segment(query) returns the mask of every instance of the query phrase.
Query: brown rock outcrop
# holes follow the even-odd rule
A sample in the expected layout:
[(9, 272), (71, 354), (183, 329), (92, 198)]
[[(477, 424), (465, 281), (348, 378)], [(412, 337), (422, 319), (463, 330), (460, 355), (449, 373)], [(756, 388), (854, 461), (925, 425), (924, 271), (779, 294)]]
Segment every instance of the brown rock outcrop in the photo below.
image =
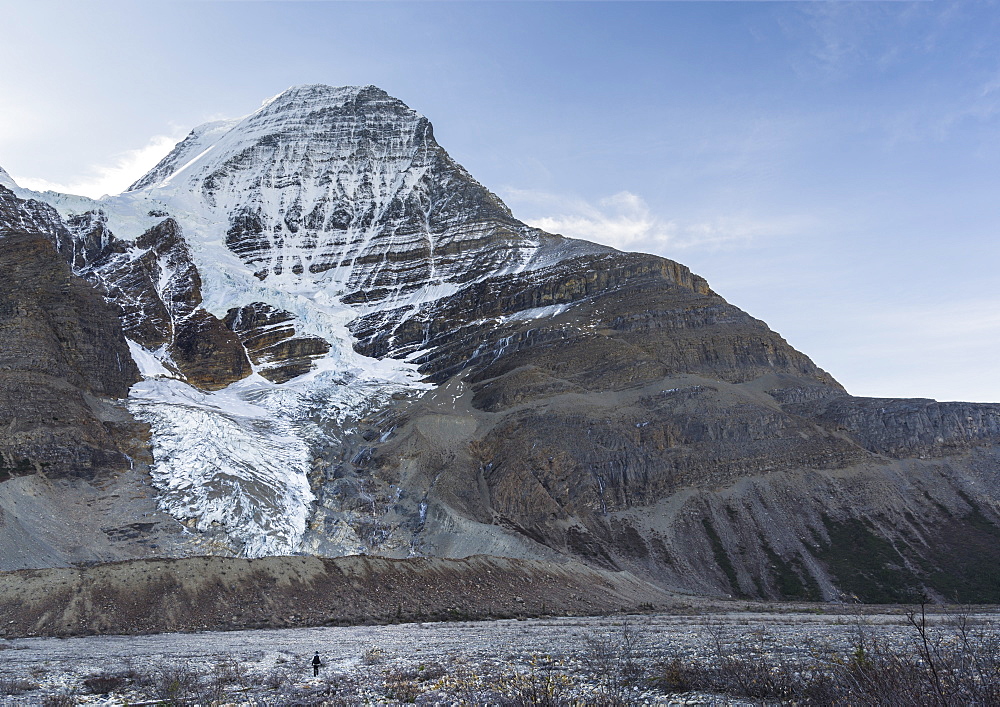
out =
[(225, 326), (223, 322), (200, 307), (183, 319), (176, 322), (173, 342), (170, 349), (174, 361), (189, 383), (207, 390), (218, 390), (249, 375), (252, 370), (245, 351), (236, 335)]
[(43, 473), (50, 477), (70, 475), (90, 476), (128, 467), (129, 463), (116, 438), (129, 424), (126, 412), (111, 409), (111, 399), (125, 397), (131, 384), (140, 378), (130, 355), (116, 312), (84, 280), (74, 276), (45, 233), (23, 233), (0, 227), (0, 358), (0, 480), (24, 473)]
[[(487, 279), (443, 300), (431, 303), (397, 325), (394, 320), (410, 312), (378, 312), (360, 318), (351, 324), (360, 352), (374, 356), (412, 356), (428, 379), (438, 383), (461, 371), (471, 383), (499, 377), (529, 364), (540, 382), (552, 368), (562, 372), (555, 377), (590, 390), (621, 387), (680, 373), (693, 373), (735, 382), (774, 372), (800, 373), (813, 381), (842, 390), (837, 382), (761, 323), (711, 292), (706, 282), (678, 263), (655, 256), (610, 251), (561, 261), (554, 267)], [(493, 392), (480, 395), (496, 404), (507, 381), (493, 380)], [(562, 305), (566, 314), (540, 313), (536, 320), (531, 310)], [(520, 382), (512, 386), (523, 401), (523, 387)]]
[(295, 317), (291, 313), (261, 302), (256, 302), (249, 305), (230, 309), (224, 320), (226, 326), (238, 336), (254, 364), (258, 366), (260, 374), (276, 383), (281, 383), (308, 372), (314, 368), (313, 360), (329, 352), (330, 344), (322, 338), (296, 335), (294, 323)]
[(106, 297), (122, 307), (122, 322), (126, 335), (147, 349), (154, 350), (165, 345), (179, 373), (191, 383), (207, 390), (219, 389), (250, 374), (252, 369), (243, 346), (222, 321), (202, 308), (201, 279), (177, 222), (169, 217), (145, 232), (132, 244), (123, 243), (102, 230), (103, 219), (91, 212), (73, 220), (78, 232), (76, 262), (83, 263), (81, 274), (106, 293)]

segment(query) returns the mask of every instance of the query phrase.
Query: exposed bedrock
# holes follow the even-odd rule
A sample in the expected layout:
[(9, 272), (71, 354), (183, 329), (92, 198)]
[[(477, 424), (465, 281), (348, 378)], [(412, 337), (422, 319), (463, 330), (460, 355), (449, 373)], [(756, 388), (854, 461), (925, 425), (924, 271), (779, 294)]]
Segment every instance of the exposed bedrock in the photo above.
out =
[(176, 323), (171, 349), (172, 359), (189, 383), (206, 390), (220, 389), (251, 374), (252, 368), (238, 337), (215, 316), (200, 308)]
[(430, 379), (445, 381), (439, 390), (407, 412), (408, 422), (385, 444), (367, 450), (371, 477), (397, 483), (426, 504), (418, 546), (427, 553), (493, 552), (520, 556), (556, 552), (605, 568), (627, 568), (673, 589), (736, 596), (837, 599), (854, 594), (871, 601), (906, 601), (922, 591), (944, 600), (1000, 600), (991, 566), (1000, 556), (992, 547), (1000, 536), (997, 482), (989, 480), (997, 462), (999, 405), (856, 398), (774, 332), (711, 292), (703, 282), (656, 265), (667, 262), (651, 256), (612, 255), (574, 262), (575, 275), (510, 276), (477, 284), (475, 297), (460, 293), (413, 316), (396, 329), (375, 329), (376, 316), (354, 323), (362, 344), (417, 360)]
[(872, 461), (837, 470), (802, 470), (747, 477), (720, 487), (685, 490), (652, 507), (609, 514), (595, 531), (617, 547), (620, 567), (645, 567), (668, 584), (696, 591), (719, 591), (734, 597), (796, 598), (876, 602), (917, 602), (922, 595), (948, 602), (997, 602), (1000, 598), (1000, 528), (996, 500), (999, 490), (992, 475), (1000, 456), (996, 448), (975, 450), (947, 461), (910, 459), (891, 462)]
[(262, 302), (255, 302), (248, 305), (230, 309), (224, 319), (225, 325), (238, 336), (253, 363), (258, 366), (260, 374), (276, 383), (281, 383), (308, 372), (315, 368), (314, 359), (324, 356), (331, 348), (329, 343), (321, 337), (298, 335), (295, 329), (295, 315)]
[(35, 200), (23, 200), (18, 198), (12, 190), (0, 184), (0, 231), (8, 233), (21, 233), (42, 234), (46, 236), (65, 260), (70, 261), (73, 256), (73, 236), (56, 210), (48, 204)]
[(786, 405), (786, 410), (814, 418), (823, 425), (847, 433), (869, 451), (891, 457), (905, 458), (917, 454), (931, 456), (946, 456), (981, 441), (1000, 439), (1000, 405), (953, 402), (942, 403), (927, 399), (894, 399), (837, 397), (796, 405)]
[(106, 217), (101, 211), (88, 211), (63, 220), (51, 206), (37, 201), (19, 199), (9, 190), (0, 185), (0, 229), (40, 234), (49, 240), (72, 271), (92, 284), (119, 310), (119, 331), (150, 351), (166, 346), (166, 363), (191, 383), (205, 389), (217, 390), (252, 373), (250, 363), (239, 339), (216, 317), (202, 308), (201, 278), (179, 224), (173, 218), (167, 218), (137, 237), (134, 242), (121, 240), (108, 230)]
[(130, 467), (125, 452), (142, 432), (125, 411), (113, 404), (113, 399), (126, 397), (130, 385), (139, 379), (115, 311), (86, 282), (74, 276), (45, 233), (12, 231), (9, 218), (0, 228), (0, 358), (0, 481), (23, 474), (44, 473), (48, 477), (101, 475)]
[[(404, 484), (412, 497), (426, 499), (428, 524), (420, 536), (423, 552), (448, 555), (473, 551), (523, 556), (554, 552), (609, 569), (626, 569), (673, 589), (728, 596), (838, 600), (855, 595), (866, 601), (911, 601), (922, 592), (945, 601), (999, 601), (1000, 482), (995, 473), (1000, 457), (995, 439), (951, 440), (946, 453), (927, 459), (919, 448), (905, 458), (890, 458), (868, 451), (854, 436), (817, 420), (786, 412), (761, 389), (774, 386), (775, 377), (736, 385), (690, 375), (635, 387), (599, 392), (563, 392), (494, 413), (474, 408), (474, 392), (455, 380), (410, 410), (409, 419), (387, 444), (372, 451), (371, 475)], [(870, 401), (843, 396), (838, 403), (866, 407)], [(454, 413), (441, 402), (456, 400)]]
[[(504, 406), (504, 397), (525, 396), (524, 387), (577, 386), (591, 390), (611, 388), (680, 373), (702, 373), (732, 381), (746, 380), (773, 371), (793, 372), (840, 391), (840, 385), (763, 324), (712, 293), (705, 281), (677, 263), (655, 256), (612, 252), (573, 258), (547, 269), (487, 279), (440, 301), (425, 305), (416, 313), (398, 310), (363, 316), (350, 325), (359, 340), (357, 349), (366, 355), (407, 357), (420, 365), (420, 371), (437, 383), (464, 369), (473, 369), (472, 382), (483, 382), (482, 405)], [(535, 369), (523, 380), (502, 379), (506, 373), (528, 365)]]
[(252, 368), (239, 338), (218, 318), (202, 308), (201, 278), (178, 223), (172, 218), (165, 219), (139, 236), (134, 243), (126, 243), (105, 232), (102, 226), (104, 220), (99, 213), (88, 212), (71, 221), (77, 232), (79, 273), (106, 294), (107, 298), (121, 307), (123, 328), (128, 337), (149, 350), (165, 347), (167, 365), (175, 367), (180, 376), (192, 384), (207, 390), (216, 390), (251, 374)]

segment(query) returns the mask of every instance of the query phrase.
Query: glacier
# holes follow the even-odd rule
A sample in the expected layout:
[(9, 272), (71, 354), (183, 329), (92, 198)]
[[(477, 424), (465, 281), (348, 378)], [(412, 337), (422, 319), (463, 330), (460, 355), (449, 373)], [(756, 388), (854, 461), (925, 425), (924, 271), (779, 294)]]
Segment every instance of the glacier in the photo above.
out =
[[(414, 358), (372, 358), (356, 352), (349, 323), (373, 312), (382, 315), (391, 346), (395, 330), (429, 307), (486, 278), (552, 266), (566, 257), (566, 241), (545, 244), (542, 233), (516, 220), (498, 198), (475, 180), (436, 143), (429, 120), (377, 88), (305, 85), (288, 89), (243, 118), (210, 122), (196, 128), (155, 167), (123, 193), (98, 199), (15, 188), (19, 196), (49, 203), (66, 219), (89, 213), (126, 245), (113, 259), (123, 267), (142, 255), (135, 240), (170, 216), (177, 224), (200, 289), (177, 313), (180, 266), (159, 256), (153, 286), (176, 327), (195, 306), (222, 320), (234, 308), (261, 302), (293, 314), (296, 334), (324, 339), (331, 347), (306, 373), (281, 384), (264, 379), (262, 366), (251, 362), (252, 375), (211, 393), (186, 382), (167, 345), (145, 348), (131, 341), (132, 353), (145, 378), (130, 393), (128, 408), (151, 428), (152, 476), (161, 507), (193, 529), (216, 539), (218, 550), (253, 557), (299, 552), (317, 500), (309, 475), (321, 484), (315, 453), (339, 445), (351, 424), (396, 395), (428, 390)], [(561, 306), (517, 314), (513, 319), (551, 316), (565, 310)], [(346, 533), (343, 547), (364, 553), (366, 544)], [(570, 247), (580, 252), (606, 249), (581, 243)], [(92, 282), (107, 286), (102, 273), (90, 273)]]

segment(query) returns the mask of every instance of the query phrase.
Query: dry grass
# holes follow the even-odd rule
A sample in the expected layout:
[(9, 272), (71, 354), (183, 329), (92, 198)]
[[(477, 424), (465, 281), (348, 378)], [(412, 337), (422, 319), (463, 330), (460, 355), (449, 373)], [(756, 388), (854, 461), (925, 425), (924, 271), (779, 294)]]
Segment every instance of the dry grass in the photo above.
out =
[(950, 626), (932, 628), (927, 619), (925, 606), (905, 613), (907, 624), (912, 630), (908, 641), (894, 644), (879, 637), (859, 619), (851, 647), (846, 654), (827, 656), (820, 654), (808, 659), (783, 659), (747, 651), (735, 652), (718, 630), (710, 632), (714, 656), (708, 664), (670, 660), (661, 665), (654, 679), (666, 691), (703, 691), (768, 702), (775, 701), (805, 704), (842, 704), (902, 707), (1000, 704), (1000, 643), (995, 631), (973, 625), (967, 615), (958, 615)]
[(7, 696), (18, 696), (37, 689), (38, 684), (30, 680), (19, 678), (0, 678), (0, 695)]
[[(307, 666), (280, 656), (267, 668), (260, 664), (263, 653), (253, 656), (219, 655), (213, 662), (154, 665), (138, 670), (126, 663), (119, 672), (88, 675), (66, 694), (45, 697), (55, 705), (72, 704), (73, 694), (115, 694), (116, 699), (131, 701), (157, 700), (162, 704), (295, 704), (426, 703), (556, 706), (581, 704), (626, 705), (684, 692), (699, 692), (752, 703), (884, 705), (894, 707), (933, 705), (1000, 704), (1000, 635), (992, 623), (975, 624), (968, 615), (956, 615), (946, 624), (932, 626), (921, 606), (899, 616), (890, 633), (860, 617), (847, 621), (831, 645), (816, 641), (809, 649), (809, 627), (803, 627), (796, 645), (784, 645), (766, 631), (739, 620), (709, 623), (689, 653), (671, 654), (669, 636), (625, 620), (593, 630), (572, 630), (573, 644), (558, 654), (520, 652), (437, 655), (418, 665), (390, 655), (388, 648), (373, 644), (339, 669), (331, 665), (316, 679)], [(36, 682), (0, 680), (0, 689), (11, 695), (39, 692)]]

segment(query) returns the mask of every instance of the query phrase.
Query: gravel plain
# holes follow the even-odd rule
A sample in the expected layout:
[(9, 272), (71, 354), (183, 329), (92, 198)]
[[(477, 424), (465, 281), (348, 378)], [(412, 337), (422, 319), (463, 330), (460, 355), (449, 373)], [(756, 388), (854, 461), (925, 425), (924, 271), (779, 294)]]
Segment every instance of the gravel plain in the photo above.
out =
[[(860, 631), (895, 644), (915, 640), (902, 609), (872, 614), (826, 606), (813, 612), (718, 611), (696, 615), (652, 614), (460, 622), (64, 638), (22, 638), (0, 641), (0, 696), (0, 704), (66, 705), (71, 704), (162, 704), (164, 700), (182, 704), (284, 705), (289, 704), (382, 704), (398, 702), (448, 704), (502, 701), (502, 690), (543, 690), (580, 703), (600, 703), (608, 690), (608, 667), (620, 666), (623, 641), (631, 642), (631, 656), (647, 678), (654, 675), (673, 659), (710, 665), (722, 651), (740, 655), (763, 655), (786, 662), (848, 655)], [(644, 679), (633, 686), (614, 685), (618, 697), (635, 704), (751, 704), (717, 695), (693, 693), (675, 694)], [(992, 610), (968, 614), (978, 632), (1000, 635), (1000, 614)], [(929, 614), (929, 622), (944, 636), (955, 619), (954, 614)], [(118, 681), (109, 694), (95, 694), (95, 675)], [(315, 650), (325, 663), (315, 679), (309, 664)]]

